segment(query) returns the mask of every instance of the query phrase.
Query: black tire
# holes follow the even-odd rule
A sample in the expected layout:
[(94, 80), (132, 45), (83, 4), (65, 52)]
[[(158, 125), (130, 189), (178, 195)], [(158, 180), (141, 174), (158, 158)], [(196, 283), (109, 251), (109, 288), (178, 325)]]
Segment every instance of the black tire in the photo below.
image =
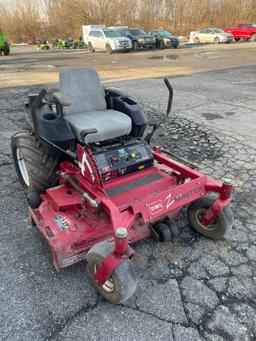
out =
[(165, 47), (165, 45), (163, 40), (160, 40), (158, 44), (158, 48), (160, 49), (164, 49)]
[(171, 220), (170, 218), (166, 218), (164, 221), (165, 224), (167, 224), (171, 232), (171, 240), (174, 240), (181, 232), (178, 226), (175, 221)]
[(111, 274), (108, 280), (101, 286), (97, 281), (94, 276), (97, 269), (107, 255), (113, 252), (114, 248), (114, 244), (107, 242), (100, 242), (92, 247), (87, 254), (86, 258), (87, 262), (87, 270), (90, 278), (94, 287), (98, 293), (102, 295), (105, 299), (111, 303), (116, 304), (122, 303), (129, 299), (133, 294), (136, 290), (137, 284), (136, 274), (133, 265), (129, 259), (123, 261)]
[(240, 38), (235, 38), (235, 41), (240, 41)]
[(177, 44), (173, 45), (173, 49), (174, 47), (176, 49), (178, 46), (178, 44), (176, 45)]
[(58, 160), (53, 158), (47, 154), (43, 152), (40, 143), (37, 139), (34, 134), (30, 132), (24, 131), (25, 132), (20, 132), (12, 136), (11, 141), (11, 147), (14, 164), (15, 168), (21, 184), (23, 188), (27, 194), (35, 192), (40, 194), (57, 183), (57, 170)]
[(6, 43), (6, 45), (3, 51), (3, 54), (6, 56), (10, 55), (10, 47), (8, 43)]
[(138, 41), (133, 41), (132, 46), (134, 51), (138, 51), (140, 47)]
[(88, 47), (91, 52), (95, 52), (95, 50), (92, 45), (90, 41), (88, 44)]
[(159, 242), (163, 242), (163, 243), (171, 241), (172, 237), (170, 227), (165, 223), (158, 223), (154, 228), (159, 237)]
[(200, 40), (197, 36), (194, 40), (194, 44), (197, 45), (201, 44), (200, 43)]
[(216, 239), (223, 237), (225, 233), (229, 231), (233, 225), (233, 212), (229, 206), (224, 207), (218, 214), (214, 221), (207, 226), (204, 226), (200, 221), (200, 217), (213, 203), (216, 199), (216, 196), (210, 195), (202, 198), (190, 204), (187, 211), (189, 223), (197, 232), (209, 238)]
[(219, 37), (215, 37), (214, 42), (214, 44), (220, 44), (220, 38)]
[(106, 44), (106, 51), (108, 54), (112, 54), (113, 51), (110, 45), (111, 44)]
[(250, 41), (255, 42), (256, 42), (256, 34), (252, 34), (250, 38)]

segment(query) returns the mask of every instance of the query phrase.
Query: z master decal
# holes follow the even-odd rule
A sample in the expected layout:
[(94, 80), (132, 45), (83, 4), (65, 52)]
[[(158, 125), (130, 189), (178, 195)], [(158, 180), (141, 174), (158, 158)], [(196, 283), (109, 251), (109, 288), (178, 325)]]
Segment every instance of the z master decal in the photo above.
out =
[(171, 193), (167, 195), (165, 201), (167, 201), (166, 207), (167, 209), (173, 204), (175, 200), (172, 200), (171, 202), (171, 197), (172, 197)]
[(59, 215), (58, 216), (54, 216), (56, 217), (54, 218), (56, 222), (60, 228), (62, 230), (66, 230), (68, 228), (68, 224), (64, 217)]
[(194, 189), (183, 193), (179, 195), (172, 200), (171, 199), (172, 196), (171, 193), (168, 194), (165, 199), (166, 203), (166, 209), (167, 209), (172, 205), (184, 199), (188, 198), (193, 195), (201, 191), (201, 188), (199, 187)]
[(148, 207), (151, 215), (155, 214), (165, 209), (167, 209), (172, 205), (190, 197), (197, 193), (198, 193), (202, 190), (200, 189), (202, 188), (198, 187), (196, 189), (190, 190), (179, 195), (172, 199), (172, 193), (169, 193), (164, 200), (165, 206), (165, 208), (162, 201), (163, 200), (158, 200), (149, 204)]

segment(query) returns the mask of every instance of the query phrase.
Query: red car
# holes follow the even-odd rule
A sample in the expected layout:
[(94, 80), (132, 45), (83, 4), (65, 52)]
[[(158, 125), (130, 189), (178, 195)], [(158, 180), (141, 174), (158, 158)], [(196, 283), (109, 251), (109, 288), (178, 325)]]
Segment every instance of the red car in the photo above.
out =
[(245, 39), (253, 41), (256, 41), (256, 24), (248, 23), (239, 23), (236, 28), (232, 29), (224, 29), (224, 31), (233, 34), (234, 37), (236, 41), (239, 41), (241, 39)]

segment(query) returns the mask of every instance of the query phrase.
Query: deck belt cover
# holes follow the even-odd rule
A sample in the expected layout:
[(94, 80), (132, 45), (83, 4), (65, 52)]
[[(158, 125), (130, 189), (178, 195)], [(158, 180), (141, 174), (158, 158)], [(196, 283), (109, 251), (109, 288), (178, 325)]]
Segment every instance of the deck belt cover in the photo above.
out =
[(164, 177), (160, 174), (156, 173), (157, 174), (153, 174), (146, 177), (141, 178), (137, 180), (130, 182), (124, 184), (110, 189), (106, 191), (109, 196), (112, 197), (120, 194), (145, 185), (161, 179)]

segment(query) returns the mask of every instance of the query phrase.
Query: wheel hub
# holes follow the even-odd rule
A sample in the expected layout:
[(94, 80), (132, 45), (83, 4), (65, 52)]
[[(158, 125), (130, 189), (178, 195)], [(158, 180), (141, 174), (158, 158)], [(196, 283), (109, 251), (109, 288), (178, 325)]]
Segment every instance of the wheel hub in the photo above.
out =
[(25, 183), (28, 187), (30, 184), (30, 183), (27, 169), (26, 164), (24, 160), (24, 158), (21, 153), (20, 148), (17, 148), (16, 151), (17, 159), (20, 172)]
[(206, 226), (202, 223), (202, 218), (205, 213), (206, 213), (207, 209), (205, 208), (201, 208), (196, 211), (195, 216), (197, 222), (202, 228), (206, 230), (211, 231), (215, 230), (217, 227), (217, 218), (214, 219), (211, 223)]
[[(105, 282), (102, 286), (103, 289), (108, 293), (113, 293), (115, 290), (115, 284), (113, 280), (110, 275), (110, 277), (105, 281)], [(94, 266), (94, 273), (95, 275), (98, 269), (98, 265), (96, 263)]]

